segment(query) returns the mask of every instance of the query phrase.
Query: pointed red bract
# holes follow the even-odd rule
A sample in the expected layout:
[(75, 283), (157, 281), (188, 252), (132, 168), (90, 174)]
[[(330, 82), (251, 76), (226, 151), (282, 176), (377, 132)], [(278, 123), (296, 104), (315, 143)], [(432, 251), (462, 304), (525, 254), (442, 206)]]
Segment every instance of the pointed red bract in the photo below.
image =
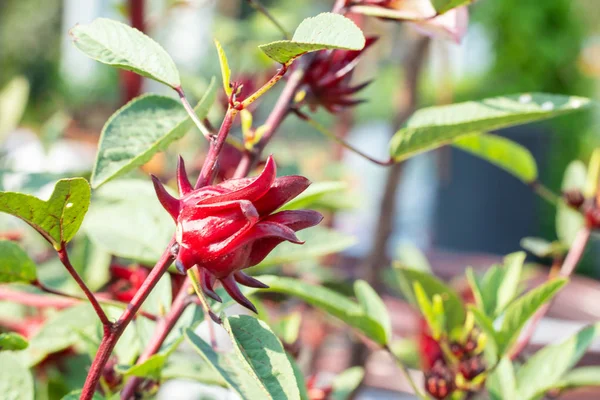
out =
[(199, 269), (201, 290), (214, 301), (221, 301), (220, 297), (214, 290), (214, 283), (218, 280), (233, 299), (254, 312), (254, 306), (240, 291), (237, 284), (258, 288), (267, 288), (261, 282), (245, 274), (241, 270), (259, 263), (279, 244), (285, 241), (302, 245), (295, 232), (318, 224), (323, 216), (317, 212), (308, 210), (284, 211), (272, 214), (276, 210), (306, 189), (310, 183), (306, 178), (299, 176), (276, 177), (276, 166), (273, 158), (269, 157), (259, 177), (229, 180), (220, 184), (193, 190), (187, 178), (183, 159), (179, 161), (177, 177), (181, 198), (177, 200), (171, 196), (157, 178), (153, 177), (154, 186), (161, 203), (176, 221), (176, 238), (177, 244), (174, 248), (175, 264), (178, 271), (182, 273), (195, 266)]

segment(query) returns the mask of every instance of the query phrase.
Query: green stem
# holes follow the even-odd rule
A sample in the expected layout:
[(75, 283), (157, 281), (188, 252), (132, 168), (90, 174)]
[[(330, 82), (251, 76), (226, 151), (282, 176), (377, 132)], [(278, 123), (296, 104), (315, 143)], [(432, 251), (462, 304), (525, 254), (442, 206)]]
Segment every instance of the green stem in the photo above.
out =
[(291, 34), (285, 29), (281, 23), (274, 18), (267, 8), (262, 5), (259, 1), (255, 0), (247, 0), (250, 6), (251, 6), (261, 13), (281, 32), (285, 39), (289, 40), (293, 39), (292, 38)]
[(192, 107), (187, 99), (183, 90), (180, 86), (175, 89), (179, 96), (184, 108), (194, 123), (206, 139), (209, 140), (212, 136), (211, 131), (206, 126), (198, 117), (193, 107)]
[(389, 346), (390, 345), (386, 345), (385, 348), (390, 354), (393, 358), (403, 374), (409, 383), (415, 395), (419, 398), (423, 400), (430, 400), (427, 395), (420, 390), (412, 378), (408, 369), (404, 364), (395, 354)]

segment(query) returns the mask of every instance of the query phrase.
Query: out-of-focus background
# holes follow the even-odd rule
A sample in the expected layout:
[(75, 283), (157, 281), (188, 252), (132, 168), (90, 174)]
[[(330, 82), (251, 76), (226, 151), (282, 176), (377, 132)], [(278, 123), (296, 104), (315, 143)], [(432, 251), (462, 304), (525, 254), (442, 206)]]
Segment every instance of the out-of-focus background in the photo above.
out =
[[(126, 0), (0, 0), (0, 107), (0, 189), (37, 193), (47, 191), (46, 184), (68, 176), (88, 176), (93, 166), (97, 142), (105, 121), (137, 90), (125, 74), (87, 58), (73, 46), (67, 31), (77, 23), (88, 23), (100, 16), (131, 23)], [(519, 92), (547, 92), (600, 98), (600, 10), (597, 0), (481, 0), (470, 6), (469, 30), (461, 45), (432, 38), (424, 79), (420, 83), (419, 107)], [(555, 210), (519, 181), (499, 169), (458, 150), (446, 148), (412, 158), (404, 167), (393, 220), (393, 235), (387, 246), (387, 258), (393, 259), (406, 242), (422, 249), (445, 278), (460, 274), (466, 265), (483, 266), (498, 260), (501, 255), (519, 250), (522, 237), (535, 236), (551, 241), (557, 239)], [(244, 0), (145, 0), (143, 30), (166, 49), (182, 72), (183, 88), (193, 100), (201, 97), (213, 76), (219, 76), (219, 65), (212, 39), (217, 37), (227, 52), (235, 78), (251, 77), (260, 84), (273, 73), (275, 66), (257, 49), (257, 45), (282, 38), (279, 32)], [(344, 251), (346, 273), (353, 276), (353, 267), (368, 255), (377, 232), (377, 221), (387, 170), (350, 153), (336, 150), (329, 141), (299, 120), (289, 117), (267, 152), (276, 154), (281, 174), (302, 173), (314, 181), (346, 180), (351, 190), (335, 200), (347, 207), (330, 223), (338, 230), (356, 236), (356, 244)], [(349, 141), (375, 157), (385, 158), (403, 77), (399, 65), (418, 34), (410, 27), (369, 18), (361, 22), (366, 34), (383, 36), (366, 54), (354, 75), (362, 80), (375, 79), (359, 96), (367, 100), (340, 119), (319, 111), (315, 118), (333, 129), (346, 129)], [(557, 193), (566, 167), (574, 158), (587, 161), (594, 147), (600, 145), (599, 115), (589, 112), (499, 132), (531, 149), (540, 167), (540, 180)], [(177, 154), (183, 154), (193, 171), (200, 169), (206, 141), (195, 131), (152, 159), (142, 170), (131, 173), (139, 177), (149, 173), (172, 175)], [(291, 31), (302, 19), (331, 9), (331, 0), (265, 0), (261, 2)], [(555, 310), (554, 316), (577, 320), (598, 319), (600, 311), (590, 305), (582, 291), (582, 299)], [(591, 279), (600, 278), (599, 250), (591, 246), (577, 272)], [(262, 100), (253, 117), (263, 122), (283, 85), (278, 86)], [(156, 82), (141, 79), (141, 91), (174, 95)], [(208, 117), (213, 124), (219, 124), (224, 110), (217, 101)], [(585, 279), (571, 294), (582, 288), (597, 296), (598, 288)], [(0, 218), (0, 231), (11, 225)], [(550, 260), (530, 258), (544, 265)], [(406, 309), (389, 307), (401, 314)], [(576, 319), (573, 309), (584, 314)], [(553, 340), (552, 334), (540, 342)]]

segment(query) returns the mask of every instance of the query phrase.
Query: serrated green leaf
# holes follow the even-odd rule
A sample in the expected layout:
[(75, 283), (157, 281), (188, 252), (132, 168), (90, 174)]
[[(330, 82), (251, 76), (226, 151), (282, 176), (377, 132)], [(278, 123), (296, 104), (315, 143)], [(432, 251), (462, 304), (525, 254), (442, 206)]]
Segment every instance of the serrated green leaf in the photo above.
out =
[(594, 340), (600, 332), (600, 325), (594, 325), (585, 328), (566, 340), (558, 344), (549, 345), (536, 352), (519, 370), (517, 378), (517, 383), (519, 398), (526, 400), (537, 398), (550, 389), (561, 380), (562, 376), (580, 360)]
[(450, 332), (456, 328), (461, 328), (465, 320), (465, 310), (461, 300), (457, 293), (451, 288), (434, 276), (424, 272), (406, 268), (395, 268), (398, 280), (403, 280), (409, 282), (412, 288), (413, 282), (419, 282), (428, 298), (433, 298), (434, 295), (439, 294), (443, 301), (443, 307), (446, 313), (446, 320), (447, 328)]
[(504, 354), (518, 337), (522, 328), (529, 319), (542, 306), (553, 298), (563, 286), (567, 283), (567, 279), (555, 279), (541, 285), (530, 291), (513, 302), (506, 308), (499, 338), (499, 350), (500, 354)]
[(31, 366), (35, 365), (44, 359), (47, 355), (63, 350), (80, 341), (81, 335), (77, 332), (85, 332), (92, 335), (95, 331), (98, 318), (89, 304), (82, 304), (60, 311), (47, 320), (40, 330), (29, 340), (29, 347), (18, 353), (19, 357), (24, 365)]
[(11, 80), (4, 86), (0, 92), (0, 141), (5, 138), (3, 137), (16, 128), (21, 120), (27, 104), (29, 95), (29, 83), (27, 79), (22, 76), (17, 76)]
[(13, 350), (22, 350), (28, 348), (28, 341), (22, 336), (18, 334), (13, 332), (7, 333), (0, 333), (0, 351)]
[(281, 343), (265, 322), (253, 317), (241, 315), (224, 318), (224, 326), (231, 338), (234, 345), (234, 350), (240, 361), (245, 364), (246, 370), (259, 381), (269, 394), (268, 398), (275, 400), (281, 399), (300, 400), (300, 394), (294, 372)]
[(600, 148), (596, 148), (592, 153), (588, 166), (586, 175), (587, 175), (586, 183), (584, 188), (583, 193), (586, 198), (590, 198), (596, 195), (598, 189), (598, 185), (600, 181)]
[(332, 387), (331, 400), (346, 400), (350, 398), (350, 396), (363, 380), (365, 373), (364, 368), (358, 366), (347, 369), (335, 377), (332, 383)]
[(34, 400), (34, 382), (32, 374), (27, 367), (20, 363), (19, 359), (13, 354), (9, 352), (1, 352), (0, 355), (0, 384), (0, 391), (2, 399), (9, 400)]
[(490, 134), (469, 134), (471, 135), (461, 136), (453, 142), (453, 146), (483, 159), (503, 169), (516, 177), (526, 183), (534, 182), (537, 178), (538, 174), (536, 161), (531, 153), (526, 148), (515, 142), (506, 138)]
[(354, 284), (354, 291), (359, 304), (363, 309), (365, 314), (370, 316), (374, 319), (378, 321), (385, 331), (386, 335), (386, 344), (391, 339), (392, 331), (392, 325), (390, 316), (384, 302), (374, 289), (364, 280), (357, 280)]
[(486, 132), (511, 126), (542, 120), (584, 109), (592, 104), (587, 98), (546, 94), (533, 93), (520, 95), (511, 95), (448, 105), (425, 108), (416, 112), (399, 131), (395, 134), (390, 143), (390, 154), (397, 161), (405, 159), (416, 154), (450, 144), (458, 138), (465, 135)]
[(282, 207), (281, 210), (291, 210), (311, 208), (311, 206), (318, 202), (325, 196), (334, 193), (342, 192), (347, 189), (347, 184), (344, 182), (338, 182), (332, 181), (330, 182), (317, 182), (313, 183), (303, 192)]
[(438, 14), (442, 14), (450, 10), (458, 7), (465, 6), (473, 2), (475, 0), (432, 0), (433, 5)]
[(504, 257), (503, 270), (503, 275), (502, 280), (497, 290), (497, 297), (495, 314), (497, 315), (502, 312), (509, 303), (515, 298), (520, 280), (523, 266), (526, 256), (525, 252), (515, 252)]
[(177, 88), (181, 85), (179, 73), (172, 59), (162, 47), (152, 39), (136, 29), (119, 22), (104, 18), (98, 18), (88, 25), (77, 25), (70, 30), (74, 45), (86, 55), (102, 63), (135, 72), (143, 76), (156, 80), (173, 88)]
[(303, 20), (296, 30), (292, 39), (273, 42), (258, 47), (271, 59), (282, 64), (286, 64), (305, 53), (327, 49), (336, 49), (361, 50), (365, 44), (365, 38), (362, 32), (353, 21), (339, 14), (327, 13), (323, 13), (314, 17)]
[(240, 367), (240, 362), (237, 356), (232, 352), (224, 352), (216, 353), (209, 344), (205, 342), (190, 329), (186, 329), (184, 334), (187, 340), (209, 365), (226, 381), (229, 386), (245, 400), (266, 399), (272, 399), (266, 390), (250, 375), (248, 371)]
[(227, 96), (231, 96), (232, 90), (230, 80), (231, 76), (231, 72), (226, 54), (224, 50), (219, 41), (215, 39), (214, 41), (218, 54), (218, 55), (222, 77), (223, 88)]
[(354, 237), (329, 229), (317, 226), (304, 231), (298, 232), (298, 237), (306, 242), (300, 246), (296, 244), (288, 243), (283, 243), (277, 246), (262, 262), (252, 269), (253, 272), (261, 269), (278, 265), (312, 259), (339, 252), (344, 250), (354, 245), (357, 241)]
[(35, 264), (29, 257), (25, 251), (15, 242), (0, 240), (0, 283), (22, 282), (27, 283), (35, 281), (37, 277)]
[[(105, 185), (95, 192), (95, 198), (83, 228), (93, 243), (110, 253), (117, 256), (131, 259), (144, 264), (152, 265), (160, 258), (162, 251), (168, 243), (174, 231), (173, 219), (166, 213), (158, 201), (152, 185), (150, 181), (134, 180), (116, 180)], [(111, 221), (110, 225), (105, 221)]]
[(490, 375), (486, 381), (486, 386), (491, 400), (496, 400), (521, 399), (518, 395), (517, 390), (515, 373), (513, 365), (509, 358), (505, 357), (500, 361), (498, 365)]
[(0, 211), (11, 214), (25, 221), (35, 229), (59, 251), (64, 243), (69, 242), (77, 232), (87, 211), (90, 202), (91, 192), (88, 182), (84, 178), (61, 179), (56, 183), (53, 193), (48, 201), (41, 200), (33, 196), (12, 192), (0, 192)]

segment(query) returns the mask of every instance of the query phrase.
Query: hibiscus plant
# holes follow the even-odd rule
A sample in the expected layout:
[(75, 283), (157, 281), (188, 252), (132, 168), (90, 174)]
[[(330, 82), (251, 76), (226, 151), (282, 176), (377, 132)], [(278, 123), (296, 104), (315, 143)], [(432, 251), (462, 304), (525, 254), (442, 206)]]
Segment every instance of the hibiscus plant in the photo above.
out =
[[(177, 67), (167, 52), (138, 25), (101, 18), (74, 26), (69, 33), (73, 45), (89, 58), (122, 70), (126, 104), (112, 115), (103, 128), (91, 176), (59, 179), (47, 200), (15, 191), (0, 191), (0, 210), (29, 224), (49, 245), (44, 260), (27, 253), (19, 235), (2, 234), (0, 258), (0, 299), (24, 307), (9, 324), (0, 320), (0, 398), (125, 399), (152, 398), (169, 379), (182, 377), (229, 389), (243, 399), (302, 400), (349, 399), (364, 377), (363, 359), (335, 378), (322, 382), (300, 359), (305, 313), (348, 327), (357, 345), (354, 352), (386, 351), (416, 397), (423, 399), (536, 399), (574, 387), (599, 385), (600, 367), (575, 367), (596, 336), (600, 325), (587, 326), (565, 341), (544, 347), (529, 357), (524, 351), (536, 327), (577, 266), (594, 230), (600, 228), (599, 151), (586, 166), (578, 161), (568, 168), (563, 195), (555, 195), (538, 180), (536, 162), (527, 148), (489, 131), (577, 112), (593, 105), (590, 99), (557, 94), (523, 93), (418, 109), (418, 87), (431, 37), (459, 42), (466, 33), (471, 0), (332, 0), (332, 10), (303, 20), (292, 35), (259, 1), (246, 2), (261, 12), (262, 22), (281, 30), (282, 40), (260, 45), (255, 51), (265, 56), (266, 75), (232, 73), (223, 45), (214, 41), (222, 77), (211, 80), (193, 107)], [(553, 244), (537, 238), (524, 238), (523, 247), (540, 257), (552, 257), (556, 264), (546, 281), (534, 286), (523, 285), (525, 252), (515, 252), (485, 271), (466, 269), (462, 291), (436, 277), (425, 266), (385, 259), (386, 233), (381, 234), (366, 272), (343, 287), (324, 284), (331, 272), (313, 261), (340, 251), (353, 242), (324, 226), (336, 210), (332, 197), (343, 197), (344, 186), (331, 181), (312, 183), (302, 175), (278, 174), (277, 163), (285, 163), (271, 143), (287, 117), (307, 131), (323, 133), (333, 144), (393, 171), (414, 155), (451, 144), (505, 170), (557, 207), (557, 218), (568, 225)], [(409, 47), (402, 65), (405, 85), (395, 120), (396, 130), (389, 143), (389, 157), (378, 160), (320, 122), (319, 111), (341, 119), (362, 102), (393, 102), (397, 99), (369, 98), (364, 94), (371, 81), (360, 76), (360, 63), (386, 37), (365, 36), (360, 26), (366, 23), (403, 25)], [(417, 310), (419, 361), (408, 367), (386, 302), (381, 298), (385, 290), (401, 296)], [(166, 152), (189, 131), (202, 134), (188, 140), (206, 142), (207, 151), (199, 157), (186, 153), (150, 177), (135, 173), (159, 153)], [(40, 264), (56, 259), (78, 287), (76, 291), (59, 289)], [(173, 95), (139, 94), (140, 76), (163, 84)], [(57, 375), (75, 376), (51, 389), (43, 385)], [(301, 271), (304, 265), (314, 270), (310, 277)], [(187, 170), (200, 170), (191, 181)], [(318, 329), (308, 336), (318, 343)], [(61, 360), (77, 360), (67, 367)]]

